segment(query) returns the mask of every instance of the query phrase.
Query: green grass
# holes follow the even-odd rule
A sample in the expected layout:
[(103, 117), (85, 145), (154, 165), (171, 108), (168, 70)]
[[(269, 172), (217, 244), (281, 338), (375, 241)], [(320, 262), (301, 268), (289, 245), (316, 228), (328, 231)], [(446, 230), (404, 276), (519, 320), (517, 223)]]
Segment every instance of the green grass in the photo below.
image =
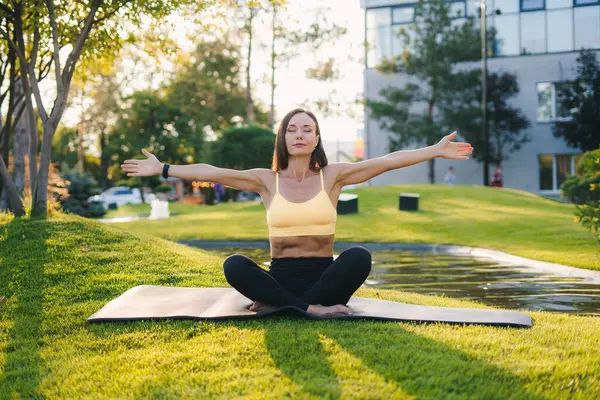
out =
[[(582, 268), (600, 270), (600, 245), (591, 233), (574, 220), (574, 206), (554, 201), (523, 191), (477, 186), (458, 185), (453, 187), (438, 185), (400, 185), (357, 189), (351, 192), (359, 194), (359, 215), (339, 215), (336, 232), (336, 241), (424, 243), (433, 243), (463, 245), (504, 251), (515, 255)], [(148, 232), (170, 240), (196, 239), (203, 240), (233, 239), (238, 240), (269, 240), (264, 206), (258, 202), (245, 203), (224, 203), (213, 206), (186, 205), (188, 214), (161, 220), (142, 220), (118, 224), (119, 228), (135, 232)], [(418, 212), (398, 211), (398, 196), (400, 192), (415, 192), (421, 194)]]
[[(134, 234), (74, 216), (59, 215), (47, 221), (16, 219), (0, 214), (0, 294), (7, 298), (0, 306), (0, 398), (172, 398), (176, 397), (321, 398), (422, 398), (509, 399), (599, 398), (600, 387), (600, 318), (528, 311), (535, 323), (531, 329), (479, 326), (357, 321), (312, 321), (284, 318), (239, 322), (154, 321), (88, 324), (86, 318), (134, 285), (148, 284), (190, 287), (227, 286), (221, 267), (224, 258), (213, 253), (187, 247), (146, 234)], [(359, 290), (358, 295), (426, 305), (489, 308), (482, 304), (446, 298), (381, 290)]]
[[(114, 210), (109, 210), (102, 218), (111, 218), (127, 216), (142, 215), (150, 216), (151, 208), (150, 204), (144, 203), (146, 204), (129, 204), (123, 205)], [(169, 203), (169, 209), (171, 214), (176, 214), (181, 215), (197, 213), (201, 207), (199, 205), (191, 204)]]

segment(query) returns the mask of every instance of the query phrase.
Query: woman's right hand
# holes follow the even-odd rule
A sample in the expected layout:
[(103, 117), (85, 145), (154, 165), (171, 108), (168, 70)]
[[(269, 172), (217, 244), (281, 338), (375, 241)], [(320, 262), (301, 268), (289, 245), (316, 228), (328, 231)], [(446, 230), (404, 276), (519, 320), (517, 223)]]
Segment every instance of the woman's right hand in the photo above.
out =
[(309, 314), (313, 314), (325, 317), (330, 317), (348, 315), (352, 314), (352, 310), (348, 307), (339, 303), (338, 305), (329, 306), (315, 305), (309, 305), (307, 311)]
[(148, 158), (145, 160), (125, 160), (121, 167), (124, 172), (127, 172), (127, 176), (149, 176), (158, 175), (162, 173), (163, 164), (152, 154), (144, 149), (142, 149), (142, 153)]

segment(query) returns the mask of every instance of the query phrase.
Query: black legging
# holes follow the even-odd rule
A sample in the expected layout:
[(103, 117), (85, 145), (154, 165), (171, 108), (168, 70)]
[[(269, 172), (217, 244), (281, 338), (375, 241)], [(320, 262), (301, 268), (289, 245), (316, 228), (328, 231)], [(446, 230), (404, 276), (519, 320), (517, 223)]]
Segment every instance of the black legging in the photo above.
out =
[(361, 245), (344, 250), (334, 262), (333, 257), (291, 258), (272, 258), (271, 265), (268, 272), (261, 268), (252, 260), (244, 255), (236, 254), (229, 256), (223, 264), (225, 276), (229, 284), (251, 300), (267, 303), (278, 307), (292, 305), (306, 311), (309, 305), (320, 304), (326, 306), (347, 303), (352, 295), (365, 281), (371, 270), (371, 253)]

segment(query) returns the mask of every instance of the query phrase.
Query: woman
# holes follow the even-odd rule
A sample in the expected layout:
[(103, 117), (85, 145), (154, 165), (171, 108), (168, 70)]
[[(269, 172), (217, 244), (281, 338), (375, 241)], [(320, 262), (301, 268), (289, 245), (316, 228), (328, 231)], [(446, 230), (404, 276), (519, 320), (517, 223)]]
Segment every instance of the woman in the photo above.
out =
[(408, 166), (437, 157), (452, 159), (466, 160), (473, 150), (470, 144), (449, 142), (457, 133), (445, 136), (438, 144), (421, 149), (397, 151), (384, 156), (355, 163), (342, 163), (328, 164), (322, 144), (319, 125), (313, 113), (295, 108), (284, 117), (277, 133), (271, 169), (259, 168), (244, 170), (224, 169), (207, 164), (175, 165), (162, 164), (154, 155), (143, 149), (146, 160), (128, 160), (121, 166), (128, 176), (147, 176), (161, 174), (185, 179), (214, 182), (238, 189), (259, 192), (265, 206), (270, 239), (271, 261), (269, 271), (264, 270), (248, 257), (238, 254), (231, 255), (224, 261), (224, 271), (227, 281), (243, 295), (254, 301), (250, 309), (254, 311), (263, 311), (270, 308), (292, 305), (313, 314), (324, 316), (349, 314), (353, 311), (345, 305), (351, 296), (364, 282), (371, 270), (371, 255), (365, 248), (358, 246), (343, 251), (334, 262), (333, 253), (337, 200), (343, 186), (364, 182), (387, 171)]

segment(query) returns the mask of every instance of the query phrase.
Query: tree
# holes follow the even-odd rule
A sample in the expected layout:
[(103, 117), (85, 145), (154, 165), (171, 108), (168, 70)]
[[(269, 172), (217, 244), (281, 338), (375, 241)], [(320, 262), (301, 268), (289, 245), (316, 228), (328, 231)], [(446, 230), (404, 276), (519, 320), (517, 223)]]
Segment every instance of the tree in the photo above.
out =
[[(450, 4), (443, 0), (433, 0), (427, 3), (421, 0), (415, 5), (414, 22), (408, 30), (401, 32), (405, 46), (403, 51), (399, 56), (384, 61), (378, 68), (383, 73), (403, 73), (409, 76), (409, 82), (417, 81), (421, 84), (409, 83), (403, 88), (388, 88), (381, 91), (383, 101), (367, 99), (366, 104), (370, 111), (372, 117), (380, 121), (380, 128), (389, 130), (398, 137), (390, 139), (388, 148), (390, 152), (398, 150), (409, 144), (425, 145), (429, 146), (437, 143), (444, 124), (443, 117), (437, 110), (442, 100), (448, 96), (451, 89), (447, 84), (453, 75), (456, 64), (460, 62), (477, 59), (478, 40), (472, 19), (468, 19), (462, 26), (454, 26), (449, 14)], [(434, 166), (435, 159), (430, 159), (429, 164), (429, 183), (435, 183)], [(424, 108), (424, 112), (414, 112), (415, 104)]]
[[(135, 35), (122, 28), (129, 25), (133, 30), (140, 29), (145, 22), (143, 17), (160, 18), (169, 15), (175, 8), (189, 4), (198, 5), (197, 1), (185, 0), (166, 0), (150, 3), (140, 0), (124, 0), (107, 2), (92, 0), (87, 4), (73, 0), (67, 0), (55, 4), (54, 0), (39, 1), (35, 0), (25, 0), (18, 2), (14, 0), (11, 6), (0, 3), (0, 14), (6, 22), (6, 28), (0, 26), (0, 34), (15, 53), (23, 83), (28, 121), (30, 130), (30, 180), (32, 187), (32, 215), (45, 217), (47, 213), (47, 190), (52, 138), (65, 109), (72, 78), (79, 60), (94, 59), (103, 53), (115, 54), (125, 41), (134, 39)], [(44, 66), (46, 61), (53, 66), (56, 84), (56, 95), (49, 114), (43, 102), (39, 88), (39, 80), (34, 70), (39, 61)], [(9, 193), (10, 202), (15, 203), (16, 188), (10, 177), (3, 157), (0, 161), (0, 174)], [(39, 171), (37, 165), (37, 134), (33, 103), (34, 98), (43, 128), (42, 146)], [(72, 48), (65, 62), (61, 64), (60, 49), (68, 47)], [(17, 195), (18, 203), (12, 206), (18, 213), (22, 213), (22, 202)], [(205, 5), (207, 1), (201, 1), (199, 5)]]
[[(243, 116), (246, 108), (247, 103), (241, 83), (240, 72), (239, 48), (222, 38), (214, 40), (205, 40), (197, 43), (195, 49), (176, 69), (173, 79), (165, 83), (164, 88), (167, 103), (179, 108), (182, 112), (193, 119), (193, 123), (200, 129), (205, 129), (209, 127), (213, 131), (218, 131), (233, 126), (232, 119)], [(266, 114), (258, 107), (253, 105), (253, 113), (256, 121), (266, 122)]]
[[(304, 29), (288, 30), (285, 26), (279, 19), (280, 11), (285, 11), (284, 8), (286, 4), (286, 0), (270, 0), (272, 17), (271, 26), (272, 30), (271, 53), (271, 78), (270, 82), (271, 92), (271, 97), (269, 119), (269, 128), (273, 130), (275, 119), (275, 111), (276, 71), (281, 64), (289, 62), (290, 60), (303, 54), (303, 49), (307, 48), (311, 51), (316, 51), (326, 43), (334, 42), (347, 33), (347, 29), (339, 26), (334, 23), (330, 23), (325, 16), (325, 9), (321, 8), (317, 14), (317, 18), (308, 28)], [(330, 76), (326, 79), (332, 79), (334, 76)], [(313, 77), (318, 73), (315, 70)]]
[(270, 130), (252, 125), (243, 127), (233, 128), (224, 131), (219, 135), (218, 139), (210, 144), (210, 158), (206, 161), (213, 165), (225, 168), (237, 169), (241, 170), (255, 168), (269, 168), (272, 160), (275, 137), (274, 133)]
[[(508, 100), (519, 92), (518, 82), (514, 75), (506, 73), (489, 73), (487, 79), (487, 98), (488, 120), (490, 136), (488, 161), (499, 166), (514, 152), (520, 150), (523, 145), (531, 140), (526, 130), (531, 124), (521, 111), (521, 110), (511, 107)], [(444, 116), (445, 129), (458, 130), (463, 138), (477, 148), (484, 148), (483, 139), (481, 135), (481, 71), (478, 69), (469, 71), (463, 71), (456, 73), (448, 83), (451, 90), (447, 90), (449, 95), (442, 100), (440, 108)], [(485, 163), (485, 156), (483, 152), (474, 152), (472, 158), (477, 161)]]
[(567, 112), (568, 117), (554, 122), (552, 130), (555, 137), (564, 139), (570, 147), (578, 148), (584, 151), (594, 150), (600, 148), (600, 70), (595, 53), (589, 50), (582, 50), (577, 59), (577, 78), (572, 81), (563, 83), (557, 91), (557, 109), (561, 109)]
[[(468, 18), (459, 25), (453, 23), (449, 13), (449, 4), (442, 0), (434, 0), (427, 3), (420, 1), (415, 7), (415, 22), (409, 29), (401, 32), (405, 46), (404, 51), (397, 57), (383, 61), (377, 69), (385, 73), (404, 73), (407, 77), (408, 83), (402, 88), (388, 87), (380, 92), (381, 100), (366, 99), (365, 103), (372, 117), (379, 121), (380, 128), (392, 133), (387, 147), (390, 152), (402, 149), (410, 145), (432, 145), (438, 142), (440, 132), (457, 130), (464, 139), (477, 147), (484, 142), (480, 136), (481, 118), (481, 69), (471, 68), (468, 62), (480, 59), (481, 40), (480, 32), (473, 18)], [(518, 93), (519, 89), (515, 77), (507, 73), (498, 74), (488, 74), (487, 88), (488, 108), (488, 118), (492, 126), (491, 130), (490, 159), (499, 164), (507, 158), (506, 153), (517, 150), (530, 139), (523, 131), (530, 125), (522, 113), (508, 104), (508, 99)], [(429, 161), (429, 183), (435, 183), (434, 168), (435, 158)], [(492, 29), (487, 34), (487, 40), (493, 42), (496, 32)], [(472, 158), (483, 162), (483, 153), (475, 153)]]
[[(264, 8), (261, 0), (234, 0), (233, 4), (237, 11), (237, 19), (243, 19), (244, 23), (242, 29), (239, 31), (246, 34), (247, 38), (246, 57), (245, 56), (246, 66), (245, 70), (246, 86), (245, 90), (246, 106), (246, 122), (250, 123), (254, 123), (255, 119), (255, 104), (252, 95), (252, 86), (251, 71), (253, 48), (253, 37), (255, 20)], [(240, 6), (245, 5), (245, 7)]]
[[(126, 109), (119, 117), (109, 134), (108, 151), (113, 161), (132, 158), (140, 154), (140, 149), (144, 148), (153, 153), (161, 154), (161, 161), (173, 164), (192, 163), (199, 159), (204, 143), (204, 135), (191, 117), (161, 94), (150, 90), (145, 90), (137, 92), (125, 99)], [(110, 171), (113, 180), (118, 180), (122, 173), (118, 167)]]

